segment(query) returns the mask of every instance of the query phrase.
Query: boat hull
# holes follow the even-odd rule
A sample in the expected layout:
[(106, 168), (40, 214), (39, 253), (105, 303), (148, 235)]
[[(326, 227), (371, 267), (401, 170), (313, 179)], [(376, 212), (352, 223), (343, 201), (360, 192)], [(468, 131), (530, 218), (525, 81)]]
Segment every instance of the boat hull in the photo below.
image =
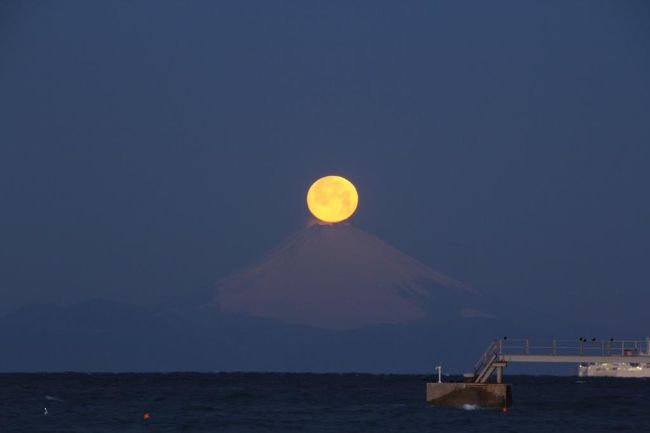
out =
[(609, 377), (632, 378), (650, 378), (650, 363), (641, 364), (631, 363), (591, 363), (587, 364), (580, 364), (578, 368), (578, 377)]

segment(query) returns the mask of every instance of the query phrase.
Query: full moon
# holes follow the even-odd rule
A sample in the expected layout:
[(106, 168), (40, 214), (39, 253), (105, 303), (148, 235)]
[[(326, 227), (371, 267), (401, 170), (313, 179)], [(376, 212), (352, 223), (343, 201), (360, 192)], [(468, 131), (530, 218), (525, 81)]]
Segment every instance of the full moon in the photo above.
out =
[(331, 175), (323, 177), (317, 180), (312, 184), (307, 193), (307, 205), (311, 213), (318, 219), (324, 222), (335, 223), (343, 221), (349, 218), (356, 210), (358, 203), (358, 196), (357, 191), (353, 184), (345, 178)]

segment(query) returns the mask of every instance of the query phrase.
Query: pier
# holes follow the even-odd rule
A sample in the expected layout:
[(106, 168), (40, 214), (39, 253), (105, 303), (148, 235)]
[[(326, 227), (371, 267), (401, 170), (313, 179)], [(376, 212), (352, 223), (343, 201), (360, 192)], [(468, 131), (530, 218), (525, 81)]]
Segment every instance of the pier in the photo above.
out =
[[(473, 372), (465, 375), (465, 383), (427, 383), (427, 402), (436, 405), (458, 405), (469, 404), (487, 407), (508, 407), (511, 403), (511, 386), (503, 383), (503, 371), (508, 364), (516, 362), (529, 363), (650, 363), (650, 338), (643, 340), (618, 340), (614, 339), (600, 340), (593, 338), (580, 338), (572, 340), (510, 339), (506, 337), (492, 341), (474, 366)], [(494, 383), (488, 383), (492, 377), (496, 377)]]

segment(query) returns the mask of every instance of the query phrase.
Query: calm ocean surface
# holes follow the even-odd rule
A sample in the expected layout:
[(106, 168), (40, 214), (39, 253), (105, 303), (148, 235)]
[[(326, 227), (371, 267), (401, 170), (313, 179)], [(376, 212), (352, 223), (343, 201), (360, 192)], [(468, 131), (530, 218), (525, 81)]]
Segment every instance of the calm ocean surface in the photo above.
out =
[(0, 432), (60, 432), (64, 433), (109, 432), (411, 432), (614, 432), (622, 431), (650, 432), (650, 380), (620, 379), (580, 379), (573, 377), (507, 377), (513, 385), (513, 404), (508, 413), (492, 410), (470, 410), (430, 407), (425, 404), (425, 383), (431, 376), (406, 375), (264, 374), (76, 374), (0, 374)]

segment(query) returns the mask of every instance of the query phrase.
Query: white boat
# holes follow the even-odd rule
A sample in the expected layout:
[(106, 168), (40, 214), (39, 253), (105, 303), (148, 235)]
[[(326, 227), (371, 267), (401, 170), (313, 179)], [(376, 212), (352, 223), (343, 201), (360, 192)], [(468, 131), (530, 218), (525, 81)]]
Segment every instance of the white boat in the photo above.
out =
[(579, 364), (578, 369), (578, 377), (609, 377), (632, 378), (650, 378), (650, 338), (646, 340), (646, 352), (634, 348), (624, 349), (623, 356), (648, 356), (648, 362), (613, 362), (583, 363)]
[(610, 377), (633, 378), (650, 378), (650, 363), (581, 363), (578, 368), (578, 376), (583, 377)]

